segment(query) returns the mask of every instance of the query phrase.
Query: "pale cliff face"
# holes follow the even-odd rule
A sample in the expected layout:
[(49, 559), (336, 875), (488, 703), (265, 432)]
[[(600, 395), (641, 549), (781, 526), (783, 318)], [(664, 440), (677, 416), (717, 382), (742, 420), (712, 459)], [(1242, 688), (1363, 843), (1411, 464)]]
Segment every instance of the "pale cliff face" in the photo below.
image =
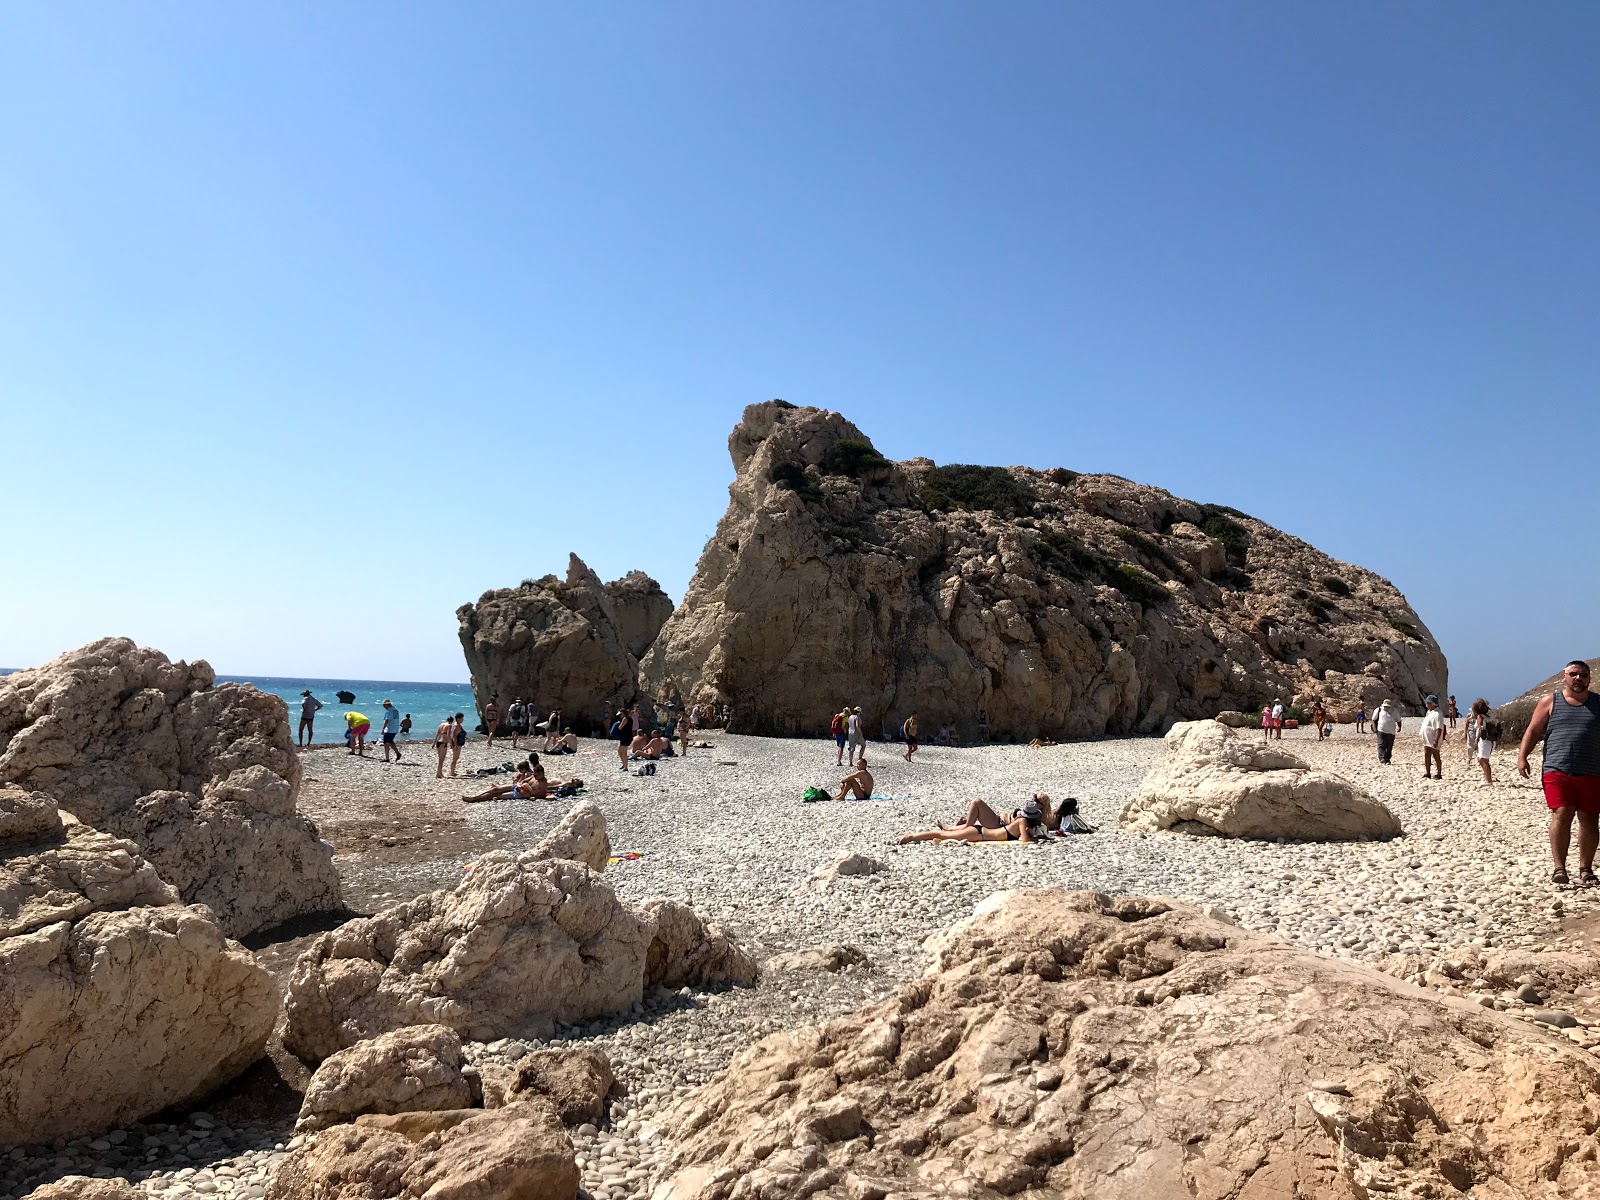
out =
[(918, 709), (925, 730), (953, 721), (965, 737), (1081, 737), (1162, 730), (1175, 721), (1255, 708), (1276, 696), (1306, 705), (1319, 696), (1336, 712), (1385, 697), (1407, 706), (1446, 686), (1446, 664), (1438, 646), (1402, 595), (1388, 582), (1243, 515), (1117, 478), (1015, 468), (939, 468), (924, 459), (894, 465), (880, 458), (863, 433), (838, 414), (772, 402), (749, 407), (728, 441), (736, 471), (728, 507), (684, 597), (642, 664), (643, 686), (653, 697), (727, 702), (738, 731), (814, 733), (842, 703), (860, 704), (871, 732)]

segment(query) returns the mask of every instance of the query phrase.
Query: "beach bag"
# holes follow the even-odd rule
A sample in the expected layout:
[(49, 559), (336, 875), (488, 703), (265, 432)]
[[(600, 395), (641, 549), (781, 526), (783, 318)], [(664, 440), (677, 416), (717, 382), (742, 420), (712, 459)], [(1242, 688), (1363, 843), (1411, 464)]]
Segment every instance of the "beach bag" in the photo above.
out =
[(1499, 743), (1502, 735), (1502, 727), (1500, 722), (1490, 720), (1483, 723), (1478, 736), (1483, 740)]
[(802, 802), (817, 802), (826, 799), (829, 794), (821, 789), (814, 787), (807, 787), (804, 791), (802, 798)]
[(844, 721), (841, 715), (836, 714), (832, 719), (830, 730), (831, 734), (836, 736), (844, 732)]
[(1078, 801), (1074, 798), (1067, 798), (1062, 803), (1060, 810), (1060, 821), (1059, 828), (1062, 834), (1091, 834), (1097, 831), (1079, 813)]

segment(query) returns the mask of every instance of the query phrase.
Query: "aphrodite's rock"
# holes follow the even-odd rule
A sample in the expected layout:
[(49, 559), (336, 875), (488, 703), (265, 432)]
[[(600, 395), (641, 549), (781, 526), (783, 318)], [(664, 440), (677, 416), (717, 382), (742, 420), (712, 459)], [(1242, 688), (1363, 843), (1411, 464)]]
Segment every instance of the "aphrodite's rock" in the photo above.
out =
[(349, 1121), (362, 1114), (462, 1109), (472, 1106), (473, 1091), (462, 1069), (461, 1038), (454, 1030), (435, 1024), (397, 1029), (335, 1053), (321, 1063), (307, 1086), (295, 1131), (310, 1131)]
[(630, 654), (636, 659), (642, 659), (662, 627), (673, 612), (673, 603), (655, 580), (643, 572), (636, 570), (603, 586), (610, 601), (619, 633)]
[(229, 935), (238, 936), (307, 913), (336, 910), (341, 900), (330, 848), (295, 810), (301, 774), (283, 700), (240, 684), (217, 685), (207, 663), (173, 663), (157, 651), (138, 648), (128, 639), (106, 638), (61, 656), (43, 667), (0, 677), (0, 781), (45, 794), (93, 828), (131, 839), (187, 903), (205, 903)]
[(609, 1059), (599, 1050), (586, 1047), (570, 1049), (537, 1051), (520, 1059), (510, 1071), (501, 1103), (507, 1104), (526, 1101), (548, 1104), (567, 1127), (574, 1127), (586, 1122), (598, 1124), (604, 1116), (606, 1101), (616, 1084)]
[(1344, 564), (1251, 517), (1111, 476), (885, 461), (856, 427), (836, 413), (771, 402), (749, 406), (728, 440), (735, 471), (728, 509), (699, 561), (691, 586), (640, 666), (645, 689), (658, 699), (731, 705), (732, 732), (816, 733), (843, 700), (860, 704), (868, 731), (891, 730), (915, 709), (925, 730), (953, 721), (967, 735), (1020, 739), (1160, 731), (1175, 721), (1258, 709), (1262, 699), (1420, 703), (1423, 693), (1446, 690), (1442, 651), (1396, 588), (1370, 571)]
[(361, 1117), (355, 1125), (340, 1125), (324, 1131), (287, 1156), (276, 1171), (266, 1193), (268, 1200), (565, 1200), (575, 1197), (580, 1177), (569, 1137), (548, 1106), (523, 1103), (497, 1109)]
[(532, 857), (536, 859), (551, 859), (562, 858), (583, 862), (597, 872), (603, 872), (608, 868), (611, 849), (603, 811), (594, 802), (585, 800), (573, 807), (562, 820), (533, 850)]
[(717, 924), (704, 921), (688, 907), (674, 900), (657, 899), (646, 902), (644, 912), (651, 924), (651, 935), (643, 983), (645, 987), (661, 986), (671, 988), (725, 984), (752, 986), (760, 974), (754, 959)]
[(1443, 1001), (1362, 966), (1314, 955), (1157, 899), (1043, 889), (996, 894), (930, 946), (936, 961), (928, 973), (886, 1001), (830, 1024), (773, 1035), (738, 1055), (723, 1074), (689, 1097), (667, 1121), (674, 1174), (655, 1194), (673, 1200), (750, 1200), (776, 1196), (904, 1197), (1029, 1195), (1129, 1200), (1176, 1196), (1207, 1200), (1339, 1200), (1384, 1196), (1600, 1196), (1600, 1063), (1502, 1015)]
[(0, 1143), (23, 1143), (115, 1129), (168, 1107), (198, 1100), (259, 1058), (278, 1012), (278, 991), (269, 973), (247, 951), (225, 939), (206, 908), (171, 905), (92, 913), (76, 921), (64, 920), (0, 940)]
[(1396, 817), (1380, 802), (1336, 774), (1312, 769), (1302, 760), (1276, 745), (1240, 736), (1214, 720), (1181, 723), (1166, 734), (1167, 762), (1149, 772), (1122, 812), (1121, 823), (1127, 829), (1147, 832), (1168, 829), (1178, 832), (1256, 839), (1343, 840), (1396, 837), (1402, 830)]
[(514, 697), (533, 698), (544, 710), (560, 709), (565, 723), (582, 735), (595, 728), (602, 706), (611, 709), (636, 702), (648, 706), (637, 687), (638, 665), (624, 641), (612, 603), (596, 574), (574, 554), (564, 583), (552, 575), (517, 588), (486, 591), (476, 603), (458, 607), (459, 634), (473, 686), (477, 710), (481, 716), (491, 696), (498, 695), (502, 720)]

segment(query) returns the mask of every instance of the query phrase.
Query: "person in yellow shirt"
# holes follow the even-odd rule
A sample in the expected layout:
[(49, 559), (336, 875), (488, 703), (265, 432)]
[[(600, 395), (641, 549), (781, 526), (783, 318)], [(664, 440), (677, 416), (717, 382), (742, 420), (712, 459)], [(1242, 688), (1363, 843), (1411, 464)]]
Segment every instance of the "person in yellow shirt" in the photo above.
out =
[(358, 712), (350, 711), (345, 713), (345, 718), (347, 725), (347, 743), (350, 747), (348, 754), (364, 756), (364, 740), (371, 727), (369, 718)]

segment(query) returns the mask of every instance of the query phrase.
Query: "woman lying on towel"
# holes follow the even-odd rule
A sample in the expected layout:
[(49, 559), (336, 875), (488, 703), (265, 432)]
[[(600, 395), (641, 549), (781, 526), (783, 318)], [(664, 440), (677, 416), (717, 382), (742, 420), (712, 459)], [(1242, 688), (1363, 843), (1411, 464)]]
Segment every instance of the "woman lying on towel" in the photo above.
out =
[(1010, 817), (1002, 818), (983, 800), (974, 800), (969, 806), (966, 821), (952, 827), (941, 826), (932, 830), (908, 834), (899, 839), (900, 844), (931, 841), (996, 842), (1012, 841), (1029, 842), (1041, 840), (1059, 824), (1059, 818), (1051, 807), (1048, 795), (1036, 794), (1022, 807), (1013, 811)]

